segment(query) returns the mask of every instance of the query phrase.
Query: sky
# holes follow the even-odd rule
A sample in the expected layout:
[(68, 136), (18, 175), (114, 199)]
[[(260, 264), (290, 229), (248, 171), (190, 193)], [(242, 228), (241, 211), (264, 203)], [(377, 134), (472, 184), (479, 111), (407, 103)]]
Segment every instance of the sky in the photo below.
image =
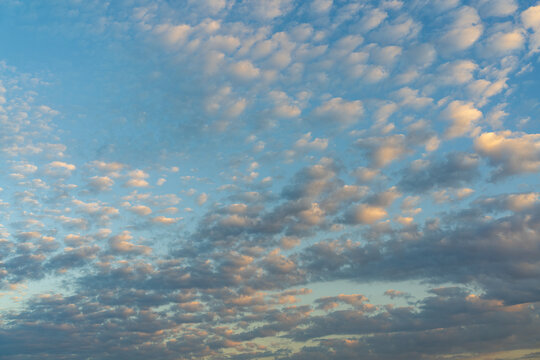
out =
[(247, 359), (279, 360), (358, 359), (375, 360), (540, 359), (540, 97), (540, 2), (509, 0), (182, 0), (0, 0), (0, 360)]

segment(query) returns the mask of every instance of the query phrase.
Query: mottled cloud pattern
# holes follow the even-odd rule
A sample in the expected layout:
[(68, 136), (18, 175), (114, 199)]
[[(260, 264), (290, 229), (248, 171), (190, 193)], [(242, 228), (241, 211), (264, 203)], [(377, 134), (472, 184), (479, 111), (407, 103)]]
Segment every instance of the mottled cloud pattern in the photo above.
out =
[(88, 359), (311, 359), (539, 359), (540, 307), (540, 129), (538, 116), (540, 25), (540, 2), (509, 0), (365, 0), (219, 0), (30, 1), (0, 0), (0, 250), (0, 360)]

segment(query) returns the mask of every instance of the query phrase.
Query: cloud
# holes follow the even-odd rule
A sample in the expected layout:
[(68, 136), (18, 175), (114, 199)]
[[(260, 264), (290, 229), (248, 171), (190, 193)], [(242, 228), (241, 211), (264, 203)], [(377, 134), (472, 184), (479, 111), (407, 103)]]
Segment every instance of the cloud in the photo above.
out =
[(488, 211), (492, 212), (499, 211), (507, 211), (520, 212), (533, 209), (539, 203), (539, 194), (534, 192), (526, 193), (507, 194), (490, 197), (484, 197), (476, 201), (476, 203), (483, 207)]
[(208, 195), (205, 193), (203, 193), (198, 196), (197, 201), (198, 205), (201, 206), (208, 200)]
[(521, 13), (521, 18), (522, 22), (526, 29), (530, 29), (534, 32), (529, 36), (529, 47), (532, 53), (539, 51), (540, 45), (540, 5), (530, 7)]
[(317, 118), (328, 123), (332, 123), (334, 122), (342, 126), (347, 126), (357, 122), (363, 114), (364, 109), (361, 101), (357, 100), (352, 101), (348, 101), (338, 97), (329, 100), (314, 109), (313, 115)]
[(28, 163), (18, 163), (16, 164), (11, 166), (11, 169), (16, 172), (22, 174), (27, 175), (35, 173), (38, 169), (36, 165)]
[(170, 218), (163, 216), (157, 216), (153, 218), (152, 217), (152, 222), (161, 224), (166, 225), (170, 225), (175, 223), (179, 220), (175, 218)]
[[(367, 359), (407, 359), (418, 355), (417, 350), (425, 340), (443, 352), (455, 356), (469, 358), (467, 354), (472, 349), (483, 349), (482, 353), (496, 353), (505, 347), (507, 343), (512, 343), (512, 334), (523, 330), (514, 327), (519, 321), (516, 317), (528, 317), (531, 313), (531, 308), (505, 306), (499, 302), (490, 300), (460, 288), (440, 288), (432, 290), (432, 295), (421, 302), (419, 311), (404, 307), (388, 308), (382, 313), (373, 316), (349, 310), (332, 312), (325, 316), (313, 316), (307, 328), (293, 331), (295, 338), (300, 341), (315, 340), (315, 344), (303, 347), (299, 352), (293, 355), (291, 359), (356, 359), (359, 355)], [(474, 309), (474, 315), (463, 321), (471, 326), (462, 326), (449, 330), (457, 323), (451, 319), (459, 318)], [(369, 329), (361, 324), (370, 324), (369, 327), (389, 331), (383, 333), (378, 330), (368, 337)], [(529, 342), (531, 338), (524, 333), (532, 329), (523, 329), (525, 342)], [(437, 328), (434, 323), (445, 324), (449, 328)], [(339, 337), (327, 337), (326, 334), (339, 334), (344, 335)], [(488, 349), (485, 348), (486, 338), (492, 346)], [(434, 358), (438, 355), (427, 353), (426, 358)], [(530, 326), (535, 329), (538, 325), (535, 323)], [(482, 325), (471, 325), (480, 321)], [(495, 328), (488, 324), (499, 324)], [(515, 313), (509, 316), (503, 314)], [(388, 346), (389, 340), (393, 346)]]
[(46, 166), (44, 172), (47, 176), (54, 177), (69, 177), (74, 170), (77, 169), (75, 165), (60, 161), (53, 161)]
[(104, 176), (92, 176), (89, 181), (88, 185), (92, 190), (97, 191), (109, 191), (114, 184), (114, 182), (110, 177)]
[(444, 64), (439, 67), (440, 76), (442, 81), (446, 84), (451, 84), (451, 85), (467, 83), (473, 79), (473, 72), (478, 69), (478, 65), (470, 60), (458, 60), (453, 62)]
[(175, 47), (181, 45), (186, 42), (187, 38), (192, 30), (190, 25), (184, 24), (175, 25), (169, 24), (160, 24), (155, 27), (153, 31), (156, 34), (160, 36), (165, 45), (171, 47)]
[(149, 174), (148, 174), (142, 170), (138, 169), (129, 172), (128, 175), (131, 178), (126, 181), (124, 185), (127, 187), (145, 187), (149, 186), (149, 183), (145, 179), (149, 177)]
[(408, 106), (418, 109), (422, 108), (429, 105), (433, 102), (433, 98), (418, 96), (419, 91), (406, 87), (405, 87), (395, 92), (396, 97), (401, 99), (401, 105)]
[(392, 289), (390, 289), (386, 291), (385, 290), (384, 295), (388, 296), (392, 299), (402, 297), (406, 298), (410, 297), (410, 294), (400, 291)]
[(339, 306), (339, 303), (347, 304), (364, 311), (376, 310), (374, 306), (370, 304), (366, 304), (368, 298), (363, 295), (359, 294), (353, 294), (349, 295), (345, 294), (338, 294), (340, 295), (329, 297), (325, 297), (314, 300), (318, 305), (317, 307), (326, 311), (333, 309)]
[(295, 142), (294, 147), (299, 151), (309, 151), (316, 150), (321, 151), (326, 149), (328, 145), (328, 139), (316, 138), (311, 141), (312, 137), (310, 132), (304, 134), (300, 139)]
[(277, 17), (283, 16), (291, 10), (293, 6), (292, 1), (288, 0), (266, 0), (258, 1), (250, 0), (246, 2), (250, 12), (251, 12), (257, 17), (264, 20), (271, 20)]
[(230, 65), (230, 72), (236, 79), (244, 81), (252, 80), (260, 76), (260, 69), (254, 66), (250, 61), (246, 60), (241, 61), (237, 62)]
[(424, 164), (414, 164), (403, 171), (402, 179), (398, 182), (400, 189), (416, 193), (420, 193), (428, 191), (434, 188), (438, 189), (457, 188), (466, 185), (470, 185), (472, 182), (480, 177), (479, 167), (480, 163), (479, 159), (475, 154), (461, 153), (447, 153), (444, 159), (427, 160)]
[(481, 156), (486, 157), (490, 164), (495, 167), (492, 177), (494, 181), (505, 177), (522, 173), (532, 173), (540, 170), (540, 149), (539, 151), (540, 138), (540, 134), (531, 134), (516, 132), (506, 130), (498, 132), (488, 132), (480, 134), (474, 141), (474, 145), (475, 149)]
[(450, 52), (461, 51), (470, 47), (479, 39), (483, 32), (483, 26), (480, 18), (477, 12), (474, 8), (468, 6), (464, 6), (451, 13), (452, 23), (448, 28), (445, 34), (439, 40), (441, 52)]
[(138, 215), (143, 216), (151, 214), (152, 212), (151, 208), (148, 207), (143, 205), (137, 205), (129, 208), (129, 212), (130, 211)]
[(465, 135), (473, 131), (477, 121), (482, 118), (483, 115), (481, 111), (475, 108), (473, 103), (456, 100), (450, 103), (442, 113), (443, 117), (452, 123), (446, 130), (445, 135), (449, 138), (453, 138)]
[(525, 38), (521, 29), (516, 29), (510, 32), (498, 32), (492, 35), (487, 39), (487, 43), (486, 47), (490, 54), (496, 54), (498, 55), (508, 53), (523, 48), (525, 44)]
[(388, 15), (384, 10), (377, 8), (371, 10), (360, 20), (359, 25), (362, 31), (366, 32), (374, 29), (380, 25), (388, 16)]
[(388, 215), (387, 211), (381, 206), (373, 206), (365, 204), (357, 205), (349, 216), (347, 220), (348, 222), (356, 224), (372, 224), (384, 218)]
[(370, 161), (370, 165), (375, 168), (381, 168), (389, 164), (394, 161), (403, 157), (410, 153), (410, 150), (406, 140), (406, 136), (402, 134), (395, 134), (384, 137), (372, 137), (365, 139), (361, 139), (357, 141), (357, 146), (365, 150)]
[(311, 8), (314, 12), (319, 13), (323, 13), (327, 12), (331, 9), (333, 4), (333, 0), (316, 0), (311, 4)]
[[(533, 179), (540, 166), (534, 111), (536, 100), (529, 76), (535, 72), (536, 10), (511, 1), (418, 1), (382, 0), (376, 3), (351, 1), (229, 0), (139, 2), (135, 9), (121, 2), (54, 2), (38, 9), (39, 17), (50, 21), (35, 23), (33, 2), (1, 2), (0, 9), (14, 18), (6, 54), (28, 40), (27, 27), (40, 28), (44, 46), (32, 48), (32, 57), (47, 59), (44, 64), (0, 63), (0, 179), (3, 189), (0, 193), (0, 285), (2, 295), (1, 359), (99, 358), (104, 360), (185, 359), (412, 359), (534, 357), (538, 340), (540, 198)], [(63, 51), (71, 69), (62, 68), (45, 50), (72, 43), (84, 44), (85, 51)], [(361, 287), (362, 294), (347, 289)]]
[(129, 253), (138, 254), (149, 254), (152, 250), (151, 248), (146, 246), (140, 245), (136, 245), (129, 241), (133, 239), (133, 237), (129, 231), (124, 231), (118, 235), (112, 236), (109, 240), (109, 245), (111, 250), (116, 253), (123, 254), (131, 254)]
[(486, 16), (503, 17), (511, 15), (517, 11), (518, 7), (515, 0), (479, 0), (479, 8), (482, 15)]

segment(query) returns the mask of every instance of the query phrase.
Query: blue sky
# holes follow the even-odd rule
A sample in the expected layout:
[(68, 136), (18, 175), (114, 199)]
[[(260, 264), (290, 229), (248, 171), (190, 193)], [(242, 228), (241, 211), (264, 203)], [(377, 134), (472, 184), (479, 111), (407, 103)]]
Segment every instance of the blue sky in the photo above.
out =
[(539, 100), (540, 4), (535, 1), (493, 0), (348, 1), (344, 0), (199, 0), (37, 1), (0, 0), (0, 359), (417, 359), (538, 359), (540, 244), (540, 151)]

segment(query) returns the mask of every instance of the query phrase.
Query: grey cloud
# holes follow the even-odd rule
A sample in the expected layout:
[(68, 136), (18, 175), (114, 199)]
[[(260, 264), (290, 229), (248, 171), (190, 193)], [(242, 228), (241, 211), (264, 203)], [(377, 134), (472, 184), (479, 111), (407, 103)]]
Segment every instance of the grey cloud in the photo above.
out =
[[(537, 206), (526, 211), (499, 218), (487, 218), (475, 209), (462, 213), (449, 214), (443, 218), (444, 222), (434, 229), (427, 224), (424, 228), (413, 230), (391, 231), (384, 236), (376, 236), (370, 243), (333, 241), (317, 243), (307, 248), (300, 254), (301, 268), (305, 268), (312, 280), (329, 280), (341, 278), (355, 279), (359, 281), (384, 280), (424, 279), (438, 283), (450, 282), (465, 283), (476, 282), (485, 288), (487, 297), (496, 297), (511, 303), (533, 302), (540, 294), (540, 287), (531, 285), (531, 279), (535, 278), (540, 271), (536, 259), (539, 255), (536, 239), (540, 230), (540, 220)], [(516, 292), (504, 291), (505, 288), (520, 289)], [(406, 236), (407, 240), (402, 240), (402, 236)], [(390, 240), (382, 241), (387, 236)]]
[(432, 189), (442, 189), (450, 187), (455, 188), (471, 184), (471, 182), (480, 177), (478, 157), (473, 154), (463, 153), (447, 153), (443, 159), (427, 159), (428, 164), (418, 163), (414, 163), (402, 172), (402, 177), (398, 184), (399, 188), (405, 191), (416, 193), (421, 193), (426, 192)]

